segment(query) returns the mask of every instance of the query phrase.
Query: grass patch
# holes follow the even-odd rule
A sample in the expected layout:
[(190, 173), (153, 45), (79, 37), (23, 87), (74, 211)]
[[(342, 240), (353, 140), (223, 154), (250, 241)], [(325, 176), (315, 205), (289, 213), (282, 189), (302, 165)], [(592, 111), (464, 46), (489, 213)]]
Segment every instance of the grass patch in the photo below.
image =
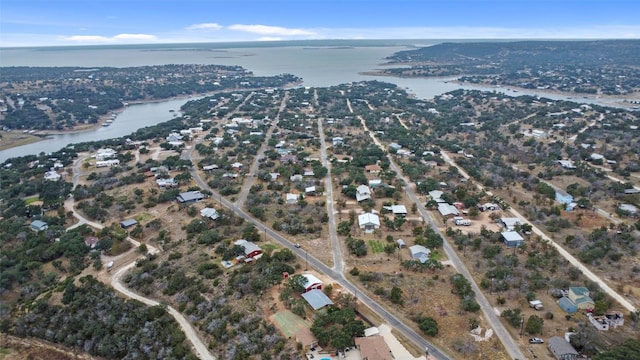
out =
[(29, 205), (34, 203), (40, 200), (38, 195), (35, 196), (29, 197), (30, 198), (25, 198), (25, 205)]
[(146, 212), (141, 212), (143, 213), (136, 214), (134, 218), (140, 223), (151, 219), (155, 216), (151, 214)]
[(276, 245), (272, 244), (261, 244), (260, 246), (265, 250), (273, 251), (277, 249), (278, 247)]
[(380, 253), (384, 252), (384, 246), (381, 241), (375, 240), (369, 240), (368, 243), (374, 253)]

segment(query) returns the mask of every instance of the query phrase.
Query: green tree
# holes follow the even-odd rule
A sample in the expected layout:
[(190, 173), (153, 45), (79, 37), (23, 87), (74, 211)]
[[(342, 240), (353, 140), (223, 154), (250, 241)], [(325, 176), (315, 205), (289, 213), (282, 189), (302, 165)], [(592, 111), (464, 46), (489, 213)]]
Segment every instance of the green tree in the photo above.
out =
[(536, 315), (531, 315), (527, 320), (525, 327), (525, 331), (530, 334), (539, 334), (542, 330), (544, 322), (544, 320), (540, 317)]
[(402, 298), (403, 293), (401, 288), (395, 286), (391, 289), (390, 296), (390, 301), (395, 304), (399, 305), (403, 305), (405, 303), (404, 302)]
[(419, 328), (427, 335), (433, 337), (437, 336), (439, 332), (438, 324), (437, 323), (433, 318), (429, 317), (426, 317), (422, 318), (419, 324)]

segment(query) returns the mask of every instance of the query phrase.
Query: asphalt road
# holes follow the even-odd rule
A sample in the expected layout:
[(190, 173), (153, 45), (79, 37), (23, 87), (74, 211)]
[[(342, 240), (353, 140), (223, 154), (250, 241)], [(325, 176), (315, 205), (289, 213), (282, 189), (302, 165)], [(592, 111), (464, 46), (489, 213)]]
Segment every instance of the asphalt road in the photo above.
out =
[(428, 347), (430, 356), (436, 359), (449, 359), (449, 356), (425, 339), (411, 328), (364, 293), (358, 291), (356, 287), (344, 277), (343, 273), (339, 272), (328, 266), (301, 248), (296, 248), (292, 243), (277, 232), (266, 226), (258, 220), (225, 198), (216, 193), (204, 182), (195, 169), (191, 169), (191, 174), (193, 179), (200, 188), (211, 191), (223, 206), (232, 211), (238, 216), (264, 230), (265, 234), (285, 248), (289, 249), (297, 255), (300, 259), (303, 259), (312, 267), (331, 278), (334, 282), (342, 286), (344, 289), (352, 291), (360, 302), (372, 310), (386, 322), (419, 348), (423, 349)]
[[(404, 189), (408, 198), (417, 205), (418, 211), (425, 221), (428, 222), (432, 229), (444, 239), (443, 244), (443, 248), (451, 262), (458, 272), (464, 276), (469, 281), (476, 296), (476, 300), (480, 306), (486, 318), (496, 335), (500, 339), (509, 355), (515, 359), (526, 359), (520, 348), (519, 344), (511, 336), (498, 317), (490, 304), (476, 283), (468, 270), (444, 235), (442, 234), (437, 225), (431, 216), (412, 189), (410, 181), (404, 177), (402, 172), (395, 162), (392, 156), (388, 154), (387, 156), (390, 162), (390, 168), (397, 173), (397, 178), (403, 181), (407, 184)], [(364, 130), (368, 133), (376, 145), (380, 147), (383, 151), (387, 150), (376, 137), (368, 128), (363, 118), (359, 116)], [(349, 109), (352, 111), (349, 101), (348, 103)]]
[[(590, 280), (598, 284), (601, 289), (618, 302), (629, 311), (633, 312), (637, 311), (636, 307), (610, 287), (607, 283), (595, 274), (565, 249), (548, 236), (541, 230), (525, 217), (512, 207), (508, 210), (515, 216), (532, 225), (532, 232), (549, 243), (570, 263), (577, 268)], [(455, 163), (455, 161), (444, 152), (442, 152), (443, 159), (451, 165), (457, 167), (461, 175), (469, 180), (470, 177), (464, 170)], [(489, 195), (494, 195), (489, 191), (484, 190), (479, 183), (478, 187), (484, 191)]]

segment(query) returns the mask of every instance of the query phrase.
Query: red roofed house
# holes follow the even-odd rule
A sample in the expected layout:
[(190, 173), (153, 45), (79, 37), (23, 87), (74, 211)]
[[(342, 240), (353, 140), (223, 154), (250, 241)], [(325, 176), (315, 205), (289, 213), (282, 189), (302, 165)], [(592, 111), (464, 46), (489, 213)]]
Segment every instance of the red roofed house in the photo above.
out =
[(261, 256), (262, 252), (261, 248), (253, 243), (243, 239), (234, 242), (235, 245), (243, 246), (244, 250), (245, 256), (247, 258), (258, 258)]
[(303, 274), (302, 275), (306, 280), (305, 285), (304, 283), (305, 291), (306, 292), (315, 289), (321, 290), (323, 284), (321, 280), (312, 274)]

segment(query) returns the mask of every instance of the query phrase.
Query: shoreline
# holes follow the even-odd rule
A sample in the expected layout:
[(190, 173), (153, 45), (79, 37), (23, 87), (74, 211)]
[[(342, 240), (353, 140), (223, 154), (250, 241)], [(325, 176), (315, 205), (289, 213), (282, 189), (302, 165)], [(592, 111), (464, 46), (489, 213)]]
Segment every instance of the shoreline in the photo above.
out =
[[(112, 119), (117, 122), (117, 116), (113, 119), (111, 114), (119, 114), (126, 110), (130, 106), (164, 102), (183, 99), (196, 98), (200, 98), (231, 91), (236, 91), (251, 92), (262, 88), (241, 89), (237, 88), (231, 88), (229, 89), (222, 89), (204, 93), (181, 95), (169, 98), (140, 100), (131, 102), (125, 102), (126, 105), (120, 108), (112, 110), (105, 114), (99, 117), (97, 122), (93, 124), (80, 124), (71, 129), (63, 130), (39, 130), (32, 133), (25, 133), (15, 130), (8, 132), (0, 131), (3, 136), (0, 140), (0, 151), (6, 150), (47, 140), (53, 136), (60, 135), (84, 133), (97, 130), (105, 124), (107, 120)], [(283, 89), (300, 86), (301, 82), (295, 82), (282, 85)], [(180, 117), (179, 111), (177, 108), (174, 113), (179, 116), (174, 116), (174, 118)], [(7, 141), (7, 138), (21, 138), (13, 141)], [(16, 136), (7, 136), (3, 134), (11, 134)], [(133, 133), (136, 129), (131, 130)]]

